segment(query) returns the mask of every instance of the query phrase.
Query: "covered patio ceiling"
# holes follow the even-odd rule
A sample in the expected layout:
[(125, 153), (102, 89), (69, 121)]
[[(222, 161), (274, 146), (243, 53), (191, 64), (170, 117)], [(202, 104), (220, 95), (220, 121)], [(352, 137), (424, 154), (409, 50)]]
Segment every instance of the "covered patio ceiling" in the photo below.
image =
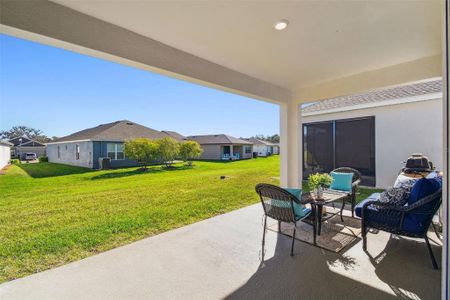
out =
[[(281, 186), (295, 187), (301, 184), (302, 156), (302, 136), (299, 104), (307, 102), (442, 76), (443, 72), (442, 50), (444, 1), (434, 0), (402, 1), (274, 1), (267, 2), (251, 1), (240, 2), (234, 1), (75, 1), (66, 0), (47, 1), (0, 1), (0, 32), (82, 53), (254, 98), (280, 104)], [(447, 241), (448, 233), (444, 230), (443, 267), (443, 296), (447, 295), (448, 275)], [(289, 19), (289, 25), (284, 31), (276, 31), (272, 25), (280, 19)], [(443, 213), (447, 217), (447, 198), (445, 193)], [(444, 131), (447, 135), (447, 121), (444, 117)], [(442, 155), (449, 154), (446, 147)], [(449, 113), (444, 103), (444, 112)], [(446, 218), (443, 225), (448, 226)]]
[[(173, 76), (186, 80), (277, 103), (291, 101), (300, 103), (438, 76), (441, 76), (441, 24), (443, 4), (439, 1), (297, 1), (246, 2), (226, 1), (95, 1), (57, 0), (53, 2), (43, 1), (1, 1), (2, 32), (16, 35)], [(290, 25), (283, 31), (274, 30), (273, 24), (280, 19), (287, 19)]]

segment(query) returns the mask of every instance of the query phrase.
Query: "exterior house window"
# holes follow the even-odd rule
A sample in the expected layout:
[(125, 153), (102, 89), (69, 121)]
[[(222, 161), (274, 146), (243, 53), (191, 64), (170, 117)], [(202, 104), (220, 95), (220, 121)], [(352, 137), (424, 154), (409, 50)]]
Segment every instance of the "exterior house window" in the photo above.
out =
[(78, 144), (76, 144), (76, 160), (79, 160), (80, 158), (80, 148)]
[(59, 144), (57, 147), (57, 158), (60, 159), (61, 155), (60, 148)]
[(123, 160), (125, 159), (124, 152), (124, 145), (122, 144), (108, 143), (107, 146), (107, 157), (108, 157), (112, 160)]
[(245, 153), (248, 154), (252, 153), (251, 148), (251, 146), (245, 146), (244, 149)]

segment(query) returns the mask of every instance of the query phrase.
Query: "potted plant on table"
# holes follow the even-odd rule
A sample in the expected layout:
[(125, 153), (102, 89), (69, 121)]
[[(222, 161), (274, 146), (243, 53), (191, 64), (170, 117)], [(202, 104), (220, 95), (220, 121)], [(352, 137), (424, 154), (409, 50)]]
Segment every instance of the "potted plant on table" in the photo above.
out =
[(314, 193), (316, 198), (318, 199), (322, 198), (323, 194), (323, 189), (330, 186), (332, 182), (332, 178), (329, 174), (323, 173), (324, 174), (316, 173), (315, 174), (311, 174), (308, 178), (308, 183), (310, 190), (310, 191)]

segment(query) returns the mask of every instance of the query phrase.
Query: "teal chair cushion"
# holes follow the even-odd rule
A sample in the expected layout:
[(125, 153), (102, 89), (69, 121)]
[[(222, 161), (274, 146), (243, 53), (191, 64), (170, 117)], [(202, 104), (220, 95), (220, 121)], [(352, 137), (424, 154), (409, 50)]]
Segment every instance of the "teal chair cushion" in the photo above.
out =
[(330, 174), (332, 178), (332, 183), (330, 187), (331, 189), (336, 190), (348, 192), (352, 192), (352, 183), (353, 173), (349, 173), (331, 172)]
[[(311, 211), (309, 208), (307, 208), (301, 204), (295, 202), (293, 203), (294, 213), (297, 220), (301, 219), (309, 215)], [(301, 197), (301, 189), (293, 188), (282, 188), (294, 196), (298, 199), (302, 198)], [(275, 206), (282, 207), (286, 207), (290, 206), (290, 202), (277, 200), (272, 199), (271, 203)]]

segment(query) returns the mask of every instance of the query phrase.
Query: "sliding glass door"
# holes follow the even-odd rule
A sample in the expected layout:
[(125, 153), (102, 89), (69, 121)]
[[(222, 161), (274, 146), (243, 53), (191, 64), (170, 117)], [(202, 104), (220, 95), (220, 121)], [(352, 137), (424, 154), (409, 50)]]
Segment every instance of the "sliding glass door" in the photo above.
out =
[(362, 185), (375, 186), (375, 117), (363, 117), (365, 118), (336, 120), (314, 123), (307, 123), (303, 125), (304, 141), (303, 145), (304, 165), (304, 171), (303, 175), (305, 179), (312, 173), (321, 172), (329, 172), (338, 167), (351, 167), (360, 171), (363, 176)]
[(303, 124), (304, 140), (303, 138), (304, 144), (303, 152), (304, 158), (304, 179), (310, 174), (320, 172), (320, 173), (329, 172), (334, 168), (333, 157), (333, 121), (328, 122)]

